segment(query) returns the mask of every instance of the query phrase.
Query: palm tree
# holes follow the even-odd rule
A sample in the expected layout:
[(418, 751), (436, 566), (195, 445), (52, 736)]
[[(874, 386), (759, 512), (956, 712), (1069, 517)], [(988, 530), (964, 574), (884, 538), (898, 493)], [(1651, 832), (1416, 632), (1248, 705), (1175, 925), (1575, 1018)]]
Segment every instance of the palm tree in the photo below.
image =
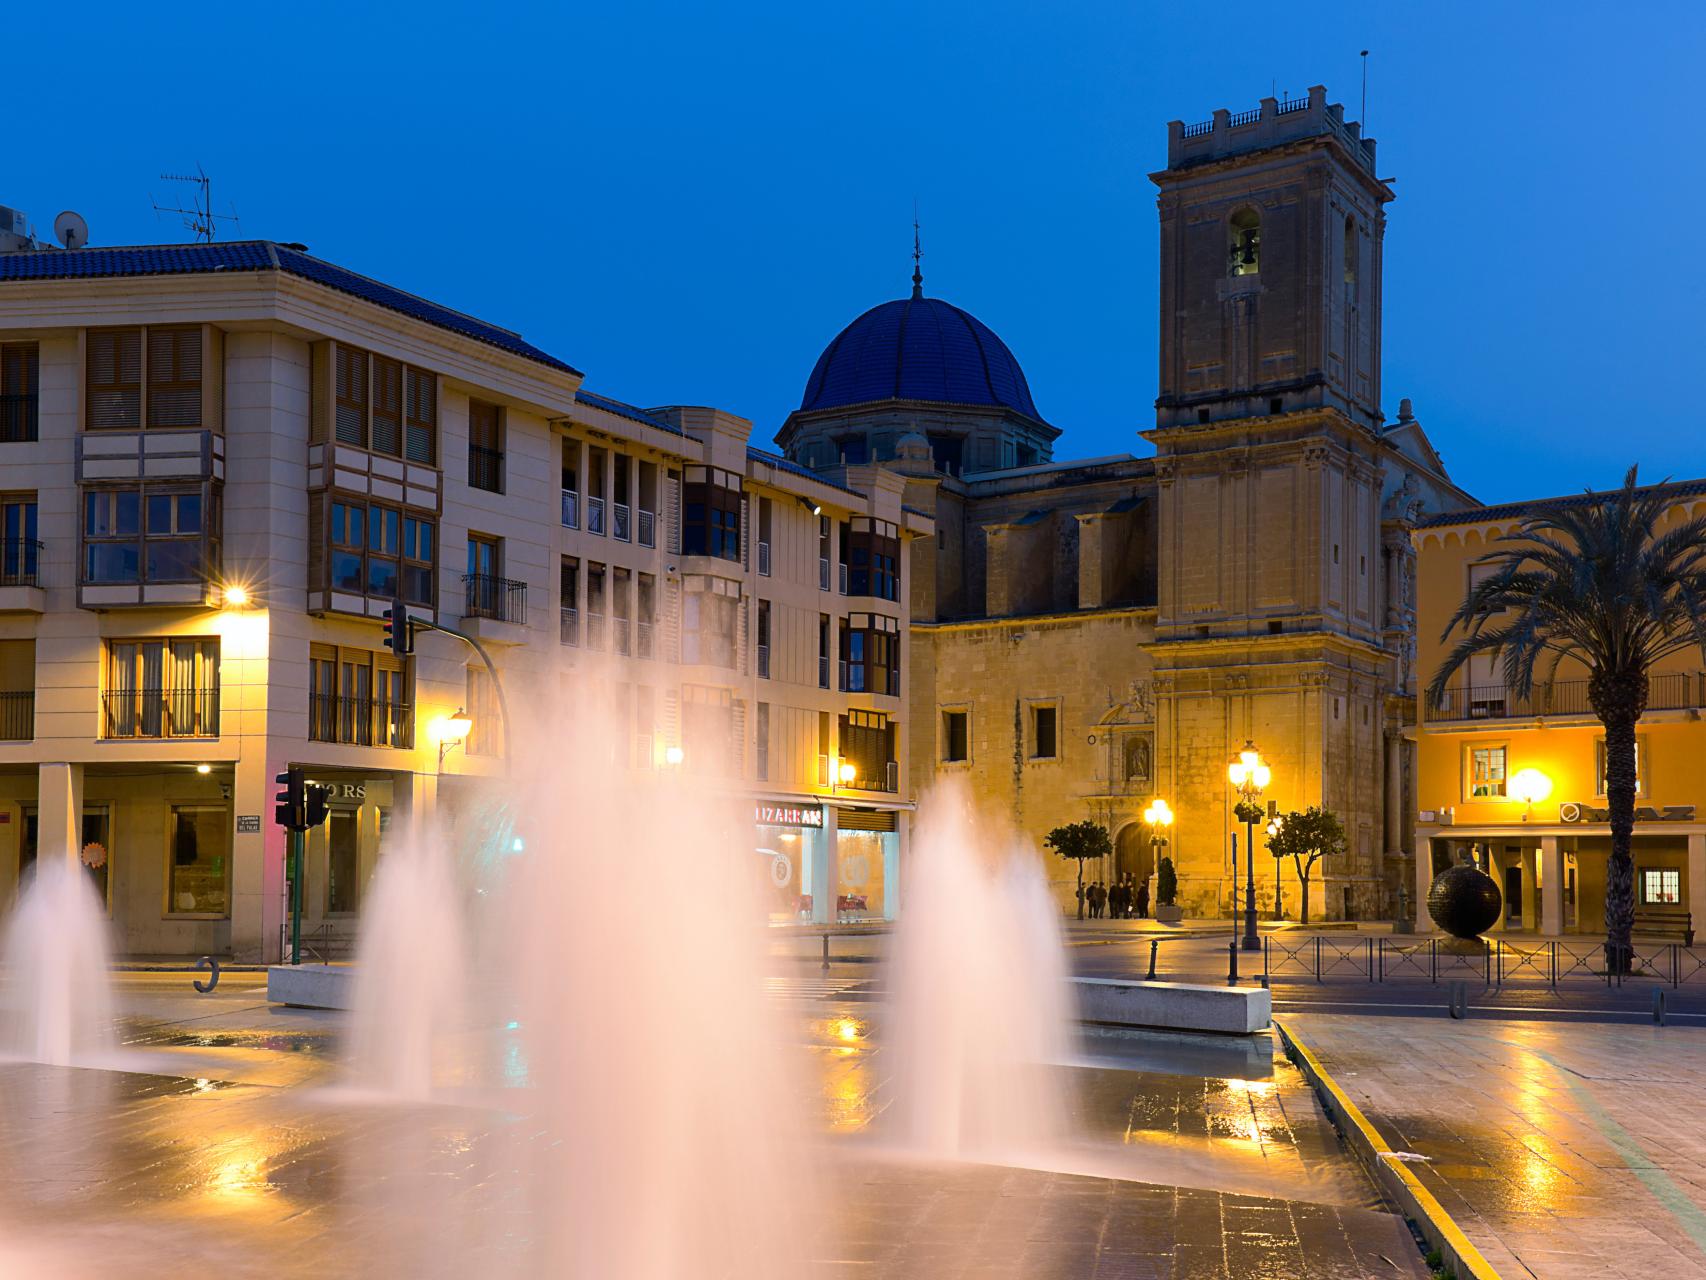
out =
[(1446, 625), (1441, 642), (1463, 632), (1426, 689), (1430, 708), (1442, 705), (1450, 678), (1474, 655), (1501, 659), (1505, 685), (1518, 700), (1531, 696), (1538, 666), (1549, 684), (1562, 660), (1573, 659), (1588, 670), (1588, 703), (1604, 727), (1606, 785), (1611, 835), (1605, 904), (1608, 964), (1621, 973), (1629, 967), (1634, 908), (1632, 838), (1637, 780), (1636, 725), (1647, 705), (1650, 671), (1665, 657), (1697, 646), (1706, 662), (1706, 518), (1687, 519), (1661, 530), (1667, 510), (1676, 503), (1677, 492), (1663, 484), (1641, 489), (1633, 466), (1619, 489), (1541, 507), (1496, 541), (1511, 545), (1481, 559), (1493, 572), (1474, 587)]

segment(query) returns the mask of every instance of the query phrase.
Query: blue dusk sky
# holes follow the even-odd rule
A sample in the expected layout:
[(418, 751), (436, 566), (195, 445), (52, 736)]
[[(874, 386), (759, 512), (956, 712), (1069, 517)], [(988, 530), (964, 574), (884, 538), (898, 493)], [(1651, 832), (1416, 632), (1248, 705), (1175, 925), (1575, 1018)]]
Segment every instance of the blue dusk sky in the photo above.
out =
[(1165, 125), (1322, 84), (1357, 117), (1360, 49), (1369, 48), (1368, 129), (1397, 191), (1386, 234), (1384, 396), (1389, 419), (1408, 395), (1457, 481), (1486, 502), (1614, 484), (1631, 461), (1648, 477), (1704, 475), (1700, 210), (1706, 207), (1706, 149), (1698, 144), (1706, 10), (1695, 4), (1474, 3), (1233, 5), (863, 1), (857, 4), (372, 5), (179, 7), (90, 4), (14, 20), (6, 80), (13, 138), (0, 172), (0, 203), (28, 210), (44, 236), (62, 207), (84, 213), (96, 244), (173, 242), (190, 234), (149, 207), (186, 194), (157, 175), (203, 165), (248, 237), (304, 241), (315, 254), (518, 330), (587, 373), (587, 387), (643, 404), (710, 403), (749, 417), (765, 443), (796, 404), (818, 352), (858, 312), (907, 291), (915, 198), (923, 224), (926, 291), (971, 310), (1005, 339), (1025, 368), (1040, 412), (1063, 429), (1059, 457), (1143, 452), (1156, 389), (1157, 233), (1151, 172), (1165, 165)]

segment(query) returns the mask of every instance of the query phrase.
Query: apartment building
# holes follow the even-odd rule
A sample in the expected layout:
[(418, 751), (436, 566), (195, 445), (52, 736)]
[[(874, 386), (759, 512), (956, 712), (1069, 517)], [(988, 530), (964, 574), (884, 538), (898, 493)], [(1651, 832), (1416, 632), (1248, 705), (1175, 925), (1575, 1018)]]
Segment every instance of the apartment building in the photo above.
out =
[(713, 773), (754, 803), (755, 871), (771, 883), (776, 920), (894, 914), (910, 804), (901, 709), (909, 633), (906, 541), (933, 532), (929, 518), (902, 507), (902, 479), (875, 470), (832, 483), (748, 443), (748, 422), (708, 407), (640, 409), (584, 389), (580, 372), (513, 333), (329, 263), (292, 244), (242, 243), (0, 252), (0, 891), (8, 895), (41, 857), (78, 859), (105, 898), (122, 953), (278, 958), (285, 918), (285, 837), (272, 821), (273, 776), (294, 763), (333, 788), (329, 818), (306, 838), (305, 937), (320, 950), (346, 946), (386, 839), (430, 821), (501, 774), (505, 726), (483, 665), (458, 638), (424, 631), (406, 661), (384, 648), (381, 614), (399, 596), (416, 616), (467, 632), (487, 648), (511, 697), (564, 684), (603, 700), (628, 767)]

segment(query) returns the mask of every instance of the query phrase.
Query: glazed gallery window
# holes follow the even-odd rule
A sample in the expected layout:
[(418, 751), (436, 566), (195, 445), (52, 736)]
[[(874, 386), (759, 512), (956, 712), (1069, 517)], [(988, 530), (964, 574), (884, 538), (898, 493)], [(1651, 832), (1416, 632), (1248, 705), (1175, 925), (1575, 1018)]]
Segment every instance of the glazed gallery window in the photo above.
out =
[(848, 616), (841, 632), (841, 687), (844, 692), (866, 692), (898, 696), (900, 691), (900, 667), (898, 621), (882, 615), (854, 614)]
[(86, 425), (89, 430), (198, 427), (202, 425), (202, 384), (203, 334), (200, 325), (90, 329), (86, 336)]
[(969, 735), (968, 730), (969, 712), (965, 710), (943, 710), (942, 715), (942, 760), (946, 763), (966, 762), (969, 758)]
[(332, 502), (329, 533), (331, 589), (389, 599), (401, 594), (406, 603), (430, 607), (434, 604), (434, 560), (437, 523), (429, 517), (379, 503), (359, 503), (339, 500)]
[[(1636, 797), (1645, 797), (1649, 794), (1647, 784), (1647, 757), (1646, 734), (1637, 735), (1635, 746), (1636, 782)], [(1595, 759), (1596, 797), (1603, 797), (1607, 794), (1605, 738), (1600, 737), (1595, 740)]]
[[(110, 813), (107, 806), (84, 806), (81, 816), (78, 860), (109, 914), (111, 907), (110, 893), (112, 857)], [(33, 873), (39, 858), (40, 812), (34, 807), (24, 807), (21, 814), (22, 822), (18, 867), (20, 882)]]
[(228, 882), (230, 866), (228, 843), (230, 815), (224, 806), (173, 806), (171, 813), (171, 832), (168, 851), (167, 915), (225, 916), (229, 914)]
[(842, 525), (841, 550), (846, 573), (847, 594), (876, 597), (892, 601), (898, 600), (898, 528), (893, 523), (865, 517), (854, 517)]
[(217, 522), (209, 520), (202, 488), (137, 487), (86, 490), (83, 495), (84, 584), (184, 583), (202, 581), (217, 559), (215, 542), (208, 534)]
[(115, 640), (106, 642), (106, 686), (103, 696), (102, 738), (217, 737), (219, 732), (219, 640), (181, 638), (166, 640)]
[(436, 462), (436, 374), (341, 344), (336, 344), (333, 426), (336, 441), (430, 466)]
[(682, 554), (708, 556), (738, 562), (741, 554), (741, 478), (734, 473), (714, 468), (689, 466), (685, 470), (683, 492)]
[(1032, 744), (1031, 759), (1047, 759), (1056, 758), (1058, 753), (1058, 709), (1054, 704), (1034, 705), (1031, 710)]
[(1469, 773), (1467, 795), (1469, 799), (1501, 798), (1506, 796), (1507, 772), (1507, 746), (1503, 744), (1468, 747), (1468, 767)]
[(1677, 905), (1681, 903), (1680, 886), (1680, 869), (1645, 869), (1640, 872), (1641, 905)]

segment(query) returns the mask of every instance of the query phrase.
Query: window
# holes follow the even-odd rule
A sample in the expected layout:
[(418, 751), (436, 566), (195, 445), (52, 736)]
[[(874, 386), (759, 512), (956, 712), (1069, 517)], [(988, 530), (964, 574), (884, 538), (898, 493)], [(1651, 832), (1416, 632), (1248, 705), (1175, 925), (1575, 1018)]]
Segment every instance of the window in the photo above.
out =
[(687, 590), (682, 597), (682, 661), (734, 669), (737, 664), (736, 636), (739, 604), (734, 585), (718, 579), (708, 579), (705, 586)]
[(842, 465), (858, 465), (868, 463), (870, 455), (869, 442), (863, 434), (844, 438), (838, 441)]
[(209, 531), (203, 489), (146, 486), (83, 491), (84, 584), (194, 582), (203, 580), (217, 558), (211, 554), (218, 544)]
[(770, 703), (760, 702), (756, 704), (755, 743), (756, 767), (756, 778), (761, 781), (769, 781), (770, 717)]
[(1468, 749), (1470, 770), (1468, 798), (1503, 798), (1506, 794), (1507, 748), (1504, 744), (1473, 746)]
[(495, 753), (499, 741), (497, 724), (500, 713), (490, 677), (483, 665), (470, 665), (467, 669), (465, 709), (471, 721), (471, 728), (464, 748), (469, 754), (488, 755)]
[[(1646, 783), (1647, 767), (1646, 734), (1638, 734), (1635, 741), (1636, 797), (1645, 797), (1649, 794)], [(1603, 797), (1607, 795), (1605, 739), (1601, 736), (1595, 739), (1595, 761), (1596, 797)]]
[(818, 687), (825, 689), (829, 689), (831, 618), (826, 614), (820, 614), (818, 634)]
[(766, 496), (760, 496), (758, 506), (758, 571), (761, 576), (769, 576), (772, 571), (772, 543), (773, 505), (772, 499)]
[(1253, 209), (1245, 207), (1233, 214), (1229, 222), (1228, 274), (1232, 276), (1252, 275), (1259, 273), (1261, 239), (1259, 214)]
[(0, 442), (30, 442), (39, 439), (38, 416), (39, 386), (39, 349), (35, 343), (0, 343)]
[(848, 785), (854, 790), (891, 791), (896, 789), (894, 758), (895, 724), (883, 713), (853, 710), (840, 717), (840, 742), (842, 759), (854, 766), (854, 778)]
[(947, 763), (964, 762), (969, 759), (968, 726), (968, 712), (964, 710), (944, 710), (942, 714), (942, 746), (941, 759)]
[(469, 400), (469, 441), (468, 482), (471, 487), (495, 493), (503, 493), (503, 472), (502, 413), (498, 406), (475, 400)]
[(687, 766), (702, 774), (713, 776), (732, 776), (741, 773), (743, 746), (736, 735), (733, 695), (727, 690), (706, 686), (684, 685), (682, 692), (682, 725)]
[(407, 748), (413, 747), (412, 684), (405, 662), (388, 652), (318, 644), (311, 646), (309, 673), (309, 739), (316, 741), (345, 743), (353, 745)]
[(854, 517), (842, 526), (842, 563), (846, 568), (847, 594), (872, 596), (892, 601), (898, 601), (898, 529), (893, 523), (862, 517)]
[(141, 427), (142, 361), (142, 330), (138, 328), (121, 329), (90, 329), (87, 334), (86, 359), (86, 424), (89, 429), (136, 429)]
[(433, 607), (435, 520), (380, 503), (353, 502), (339, 498), (330, 504), (329, 563), (331, 590), (391, 598), (400, 594), (406, 603)]
[(388, 358), (339, 344), (334, 358), (333, 429), (336, 441), (430, 466), (436, 463), (436, 374)]
[(820, 515), (818, 519), (819, 523), (818, 539), (819, 557), (819, 590), (824, 591), (830, 590), (831, 540), (832, 523), (827, 515)]
[(39, 585), (38, 576), (40, 546), (37, 535), (37, 502), (33, 494), (0, 494), (0, 586)]
[(355, 915), (359, 908), (359, 811), (350, 808), (338, 807), (329, 810), (327, 831), (327, 895), (325, 909), (328, 915)]
[(1680, 869), (1645, 869), (1640, 872), (1641, 904), (1645, 906), (1658, 905), (1677, 905), (1681, 903), (1680, 886)]
[(215, 639), (108, 640), (102, 737), (109, 738), (217, 737), (219, 733), (219, 641)]
[(687, 467), (683, 490), (683, 518), (682, 551), (684, 555), (710, 556), (737, 562), (741, 555), (741, 478), (734, 473), (706, 467)]
[(637, 644), (636, 653), (639, 658), (648, 659), (655, 657), (656, 580), (653, 574), (639, 573), (637, 580)]
[(1057, 757), (1058, 708), (1052, 704), (1033, 705), (1031, 712), (1032, 742), (1031, 759), (1051, 759)]
[(880, 615), (854, 614), (849, 616), (841, 633), (842, 690), (846, 692), (866, 692), (899, 696), (899, 638), (897, 620)]
[(147, 392), (147, 426), (152, 427), (195, 427), (201, 425), (202, 336), (199, 326), (151, 327), (147, 332), (148, 387)]
[(1358, 242), (1354, 217), (1347, 215), (1344, 225), (1343, 246), (1343, 279), (1346, 284), (1356, 284), (1358, 269)]
[(170, 915), (227, 916), (229, 912), (228, 888), (230, 867), (227, 844), (230, 819), (228, 810), (222, 806), (173, 806), (171, 813), (172, 835), (170, 841), (166, 913)]

